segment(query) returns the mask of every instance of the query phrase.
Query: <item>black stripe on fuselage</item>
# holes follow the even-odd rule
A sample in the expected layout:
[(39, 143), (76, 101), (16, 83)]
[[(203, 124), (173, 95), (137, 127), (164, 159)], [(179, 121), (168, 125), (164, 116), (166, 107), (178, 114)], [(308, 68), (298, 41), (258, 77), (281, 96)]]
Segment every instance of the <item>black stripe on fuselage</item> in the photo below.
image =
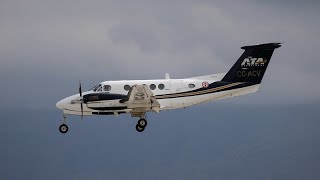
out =
[[(114, 115), (114, 112), (92, 112), (93, 115)], [(124, 111), (123, 111), (116, 112), (119, 114), (123, 114), (127, 112)]]
[(88, 94), (83, 96), (83, 101), (84, 103), (93, 102), (109, 100), (112, 100), (123, 99), (127, 97), (127, 95), (120, 94), (108, 93), (91, 93), (93, 94)]
[(223, 82), (219, 81), (211, 84), (206, 88), (201, 88), (191, 91), (183, 92), (179, 93), (169, 94), (159, 95), (155, 96), (157, 100), (158, 99), (167, 99), (172, 98), (187, 97), (201, 95), (207, 94), (224, 91), (236, 89), (254, 85), (256, 84), (244, 82)]
[(123, 110), (127, 108), (127, 106), (119, 106), (115, 107), (89, 107), (90, 109), (99, 110), (114, 110), (112, 111), (117, 110)]

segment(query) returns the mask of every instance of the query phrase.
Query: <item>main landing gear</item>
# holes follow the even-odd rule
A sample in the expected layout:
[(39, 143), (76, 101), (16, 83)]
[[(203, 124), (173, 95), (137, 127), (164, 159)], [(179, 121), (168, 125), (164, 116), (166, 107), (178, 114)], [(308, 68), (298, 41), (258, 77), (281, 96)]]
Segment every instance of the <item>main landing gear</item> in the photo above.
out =
[(64, 134), (68, 132), (68, 127), (65, 123), (66, 119), (66, 115), (64, 113), (63, 116), (63, 121), (62, 125), (59, 126), (59, 129), (60, 133)]
[(146, 126), (147, 126), (147, 122), (145, 118), (141, 118), (138, 122), (136, 126), (136, 130), (139, 132), (143, 132)]

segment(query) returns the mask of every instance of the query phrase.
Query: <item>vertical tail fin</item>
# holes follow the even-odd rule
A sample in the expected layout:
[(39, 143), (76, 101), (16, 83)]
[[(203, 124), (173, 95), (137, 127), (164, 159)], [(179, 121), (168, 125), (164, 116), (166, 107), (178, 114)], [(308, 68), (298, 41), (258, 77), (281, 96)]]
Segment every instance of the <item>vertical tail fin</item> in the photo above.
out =
[(240, 49), (242, 49), (246, 50), (245, 51), (238, 60), (223, 78), (221, 81), (230, 82), (248, 82), (256, 84), (260, 84), (262, 80), (264, 74), (269, 63), (274, 50), (275, 49), (281, 47), (281, 43), (269, 43), (267, 44), (262, 44), (250, 46), (245, 46)]

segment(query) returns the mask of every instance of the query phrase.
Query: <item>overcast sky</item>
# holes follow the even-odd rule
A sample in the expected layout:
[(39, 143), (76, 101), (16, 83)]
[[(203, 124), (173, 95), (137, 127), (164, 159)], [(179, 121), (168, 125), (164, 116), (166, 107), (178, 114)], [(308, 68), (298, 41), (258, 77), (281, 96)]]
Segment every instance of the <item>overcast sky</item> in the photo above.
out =
[(165, 72), (169, 72), (172, 78), (182, 78), (228, 71), (233, 64), (242, 53), (241, 46), (260, 43), (277, 42), (284, 42), (284, 46), (276, 50), (267, 71), (259, 97), (259, 101), (243, 98), (239, 100), (247, 103), (280, 104), (300, 103), (304, 104), (320, 100), (319, 87), (320, 63), (317, 50), (320, 40), (318, 33), (320, 29), (318, 18), (320, 14), (318, 1), (256, 1), (252, 0), (232, 1), (185, 0), (177, 1), (165, 1), (145, 0), (137, 1), (73, 0), (61, 1), (39, 0), (1, 0), (0, 5), (0, 72), (1, 92), (0, 97), (4, 102), (0, 106), (10, 107), (25, 106), (18, 103), (25, 100), (30, 103), (29, 107), (36, 107), (54, 108), (55, 103), (62, 98), (77, 92), (79, 79), (83, 82), (84, 89), (89, 88), (95, 84), (105, 80), (138, 79), (163, 78)]

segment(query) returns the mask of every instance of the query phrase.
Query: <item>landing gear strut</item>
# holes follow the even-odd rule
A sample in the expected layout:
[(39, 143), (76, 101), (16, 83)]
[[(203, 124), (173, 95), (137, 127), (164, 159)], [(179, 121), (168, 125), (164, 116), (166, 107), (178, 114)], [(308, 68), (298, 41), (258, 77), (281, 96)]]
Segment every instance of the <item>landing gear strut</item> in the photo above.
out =
[(146, 126), (147, 126), (147, 122), (145, 118), (141, 118), (138, 122), (136, 126), (136, 130), (139, 132), (143, 132)]
[(64, 113), (63, 116), (63, 121), (62, 125), (59, 126), (59, 129), (60, 133), (64, 134), (68, 132), (68, 127), (65, 123), (66, 119), (66, 115)]

